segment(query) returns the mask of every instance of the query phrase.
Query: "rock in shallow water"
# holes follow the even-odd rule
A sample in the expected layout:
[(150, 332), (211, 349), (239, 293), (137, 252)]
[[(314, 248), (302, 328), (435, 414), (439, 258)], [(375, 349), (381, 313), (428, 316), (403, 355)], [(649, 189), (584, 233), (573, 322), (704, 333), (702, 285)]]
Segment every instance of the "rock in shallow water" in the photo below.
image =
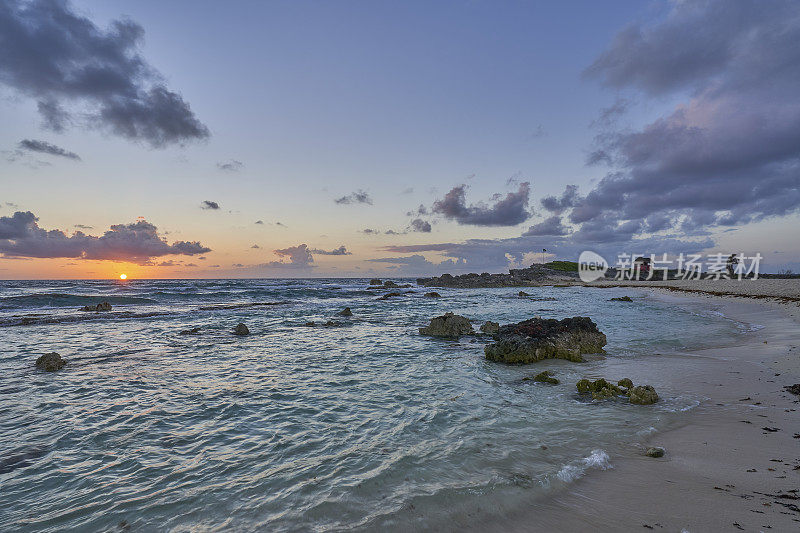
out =
[(424, 297), (433, 298), (439, 298), (442, 296), (437, 292), (429, 292), (424, 294)]
[(609, 301), (631, 302), (634, 301), (628, 296), (624, 296), (622, 297), (615, 297), (610, 299)]
[(482, 325), (480, 327), (480, 331), (488, 335), (493, 335), (499, 332), (500, 327), (499, 323), (491, 321), (487, 321)]
[(661, 447), (651, 447), (646, 450), (645, 455), (650, 456), (648, 457), (658, 458), (663, 457), (665, 454), (665, 449)]
[(650, 385), (638, 386), (634, 387), (633, 382), (628, 378), (624, 378), (616, 385), (602, 378), (592, 381), (585, 379), (581, 379), (576, 383), (576, 387), (579, 393), (584, 394), (591, 393), (593, 400), (600, 400), (616, 398), (622, 396), (628, 396), (631, 403), (641, 405), (649, 405), (657, 402), (659, 398), (654, 388)]
[(36, 361), (35, 365), (42, 370), (49, 372), (54, 372), (64, 367), (67, 361), (61, 358), (59, 354), (55, 352), (51, 352), (40, 356)]
[(89, 305), (85, 306), (81, 309), (82, 311), (93, 312), (104, 312), (111, 311), (112, 307), (110, 303), (106, 302), (102, 302), (94, 306)]
[(339, 316), (347, 317), (351, 317), (353, 314), (350, 308), (348, 307), (347, 307), (338, 313), (336, 314)]
[(509, 363), (529, 363), (552, 358), (564, 359), (575, 362), (584, 362), (582, 354), (601, 353), (607, 341), (605, 335), (597, 329), (596, 325), (589, 317), (576, 317), (560, 320), (535, 318), (514, 324), (501, 326), (495, 336), (498, 341), (485, 347), (485, 355), (488, 360)]
[(431, 319), (429, 326), (419, 329), (420, 334), (424, 335), (455, 338), (464, 335), (475, 334), (469, 319), (451, 312), (441, 316)]
[(653, 387), (649, 385), (645, 385), (643, 386), (636, 386), (629, 391), (630, 402), (634, 404), (643, 405), (647, 405), (655, 403), (660, 399)]
[(245, 336), (250, 334), (250, 332), (247, 326), (243, 323), (239, 323), (235, 328), (233, 334), (241, 336)]
[(553, 384), (555, 385), (561, 383), (557, 378), (553, 377), (551, 371), (544, 371), (533, 377), (533, 381), (538, 382)]

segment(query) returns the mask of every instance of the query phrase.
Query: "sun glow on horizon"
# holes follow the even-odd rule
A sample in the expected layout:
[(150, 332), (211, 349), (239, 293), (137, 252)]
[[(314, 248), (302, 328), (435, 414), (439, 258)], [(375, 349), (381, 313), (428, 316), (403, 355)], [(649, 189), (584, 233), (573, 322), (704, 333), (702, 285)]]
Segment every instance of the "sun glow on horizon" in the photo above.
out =
[(124, 274), (120, 274), (119, 278), (122, 280), (126, 280), (127, 279), (127, 275), (123, 273)]

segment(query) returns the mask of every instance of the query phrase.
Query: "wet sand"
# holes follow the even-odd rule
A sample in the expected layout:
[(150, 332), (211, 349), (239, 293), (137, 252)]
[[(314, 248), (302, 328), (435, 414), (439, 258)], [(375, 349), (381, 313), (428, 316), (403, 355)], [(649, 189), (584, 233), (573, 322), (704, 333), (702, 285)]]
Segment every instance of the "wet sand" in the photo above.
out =
[[(795, 304), (771, 305), (759, 300), (666, 294), (660, 291), (654, 297), (671, 300), (678, 306), (688, 298), (712, 304), (731, 319), (765, 326), (737, 341), (735, 345), (683, 354), (661, 355), (638, 362), (638, 375), (632, 376), (635, 380), (697, 393), (707, 399), (687, 416), (683, 425), (634, 442), (612, 454), (610, 470), (591, 472), (564, 491), (503, 515), (501, 520), (471, 522), (470, 529), (498, 528), (510, 531), (577, 531), (590, 529), (600, 531), (800, 531), (800, 438), (800, 397), (785, 391), (784, 386), (800, 382), (800, 327), (787, 311), (797, 316)], [(630, 362), (609, 363), (609, 373), (622, 376), (635, 372)], [(644, 456), (645, 446), (664, 446), (666, 455), (658, 460)]]

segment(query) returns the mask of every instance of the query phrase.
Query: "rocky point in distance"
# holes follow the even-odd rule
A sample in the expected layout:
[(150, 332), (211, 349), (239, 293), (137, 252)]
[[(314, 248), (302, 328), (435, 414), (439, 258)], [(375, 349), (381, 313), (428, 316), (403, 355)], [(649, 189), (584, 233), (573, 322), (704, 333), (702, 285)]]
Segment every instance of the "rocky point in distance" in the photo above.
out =
[(577, 263), (564, 261), (554, 261), (546, 264), (535, 264), (523, 269), (510, 269), (508, 274), (474, 273), (459, 275), (444, 274), (438, 277), (422, 278), (417, 278), (417, 285), (428, 287), (473, 288), (508, 287), (522, 287), (574, 282), (579, 280)]

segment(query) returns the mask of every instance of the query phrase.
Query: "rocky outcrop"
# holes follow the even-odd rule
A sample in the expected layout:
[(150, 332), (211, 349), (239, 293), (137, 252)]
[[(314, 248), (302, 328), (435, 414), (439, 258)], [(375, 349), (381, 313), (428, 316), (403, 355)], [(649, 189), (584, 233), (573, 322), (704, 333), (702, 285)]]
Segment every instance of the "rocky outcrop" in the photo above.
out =
[(369, 283), (370, 286), (378, 286), (382, 285), (383, 282), (379, 279), (371, 279)]
[(615, 297), (610, 299), (609, 301), (631, 302), (634, 301), (628, 296), (624, 296), (622, 297)]
[(437, 287), (470, 288), (501, 287), (517, 287), (532, 286), (552, 283), (556, 281), (577, 281), (578, 277), (577, 272), (569, 272), (545, 267), (537, 264), (524, 269), (511, 269), (508, 274), (473, 273), (455, 276), (447, 274), (438, 277), (424, 278), (418, 278), (417, 283), (422, 286)]
[(480, 327), (480, 331), (488, 335), (494, 335), (498, 333), (500, 329), (499, 323), (491, 321), (487, 321), (482, 325)]
[(531, 363), (545, 359), (563, 359), (575, 362), (584, 362), (582, 355), (602, 352), (607, 341), (605, 335), (597, 329), (596, 325), (589, 317), (575, 317), (561, 320), (535, 318), (514, 324), (500, 326), (499, 330), (495, 335), (496, 342), (485, 347), (485, 355), (488, 360), (509, 363)]
[(463, 335), (469, 335), (474, 334), (474, 330), (468, 318), (449, 312), (441, 316), (431, 319), (429, 326), (418, 329), (421, 335), (456, 338)]
[(431, 298), (439, 298), (442, 296), (437, 292), (429, 292), (424, 294), (424, 297)]
[(89, 305), (85, 306), (80, 310), (90, 312), (104, 312), (111, 311), (112, 307), (110, 303), (106, 302), (102, 302), (94, 306)]
[(180, 331), (178, 335), (196, 335), (200, 333), (200, 329), (199, 327), (195, 327), (190, 329)]
[(627, 397), (632, 404), (645, 405), (652, 404), (658, 401), (659, 397), (651, 385), (635, 386), (630, 378), (623, 378), (615, 385), (605, 379), (601, 378), (594, 381), (583, 379), (579, 380), (576, 384), (576, 388), (580, 394), (591, 394), (593, 400), (601, 400)]
[(47, 353), (41, 356), (36, 360), (35, 365), (40, 369), (49, 372), (53, 372), (59, 370), (64, 367), (67, 361), (61, 358), (59, 354), (55, 352)]
[(353, 314), (350, 308), (348, 307), (347, 307), (341, 311), (336, 315), (344, 317), (349, 317), (353, 316)]
[(244, 336), (251, 334), (247, 326), (243, 323), (239, 323), (235, 328), (233, 332), (235, 335)]
[(800, 395), (800, 384), (795, 384), (788, 386), (784, 386), (784, 390), (788, 392), (796, 395)]
[(637, 386), (630, 389), (629, 394), (630, 402), (634, 404), (643, 405), (647, 405), (655, 403), (659, 400), (659, 398), (654, 388), (648, 384), (643, 386)]
[(530, 295), (530, 294), (523, 291), (519, 291), (518, 296), (521, 298), (529, 297)]

